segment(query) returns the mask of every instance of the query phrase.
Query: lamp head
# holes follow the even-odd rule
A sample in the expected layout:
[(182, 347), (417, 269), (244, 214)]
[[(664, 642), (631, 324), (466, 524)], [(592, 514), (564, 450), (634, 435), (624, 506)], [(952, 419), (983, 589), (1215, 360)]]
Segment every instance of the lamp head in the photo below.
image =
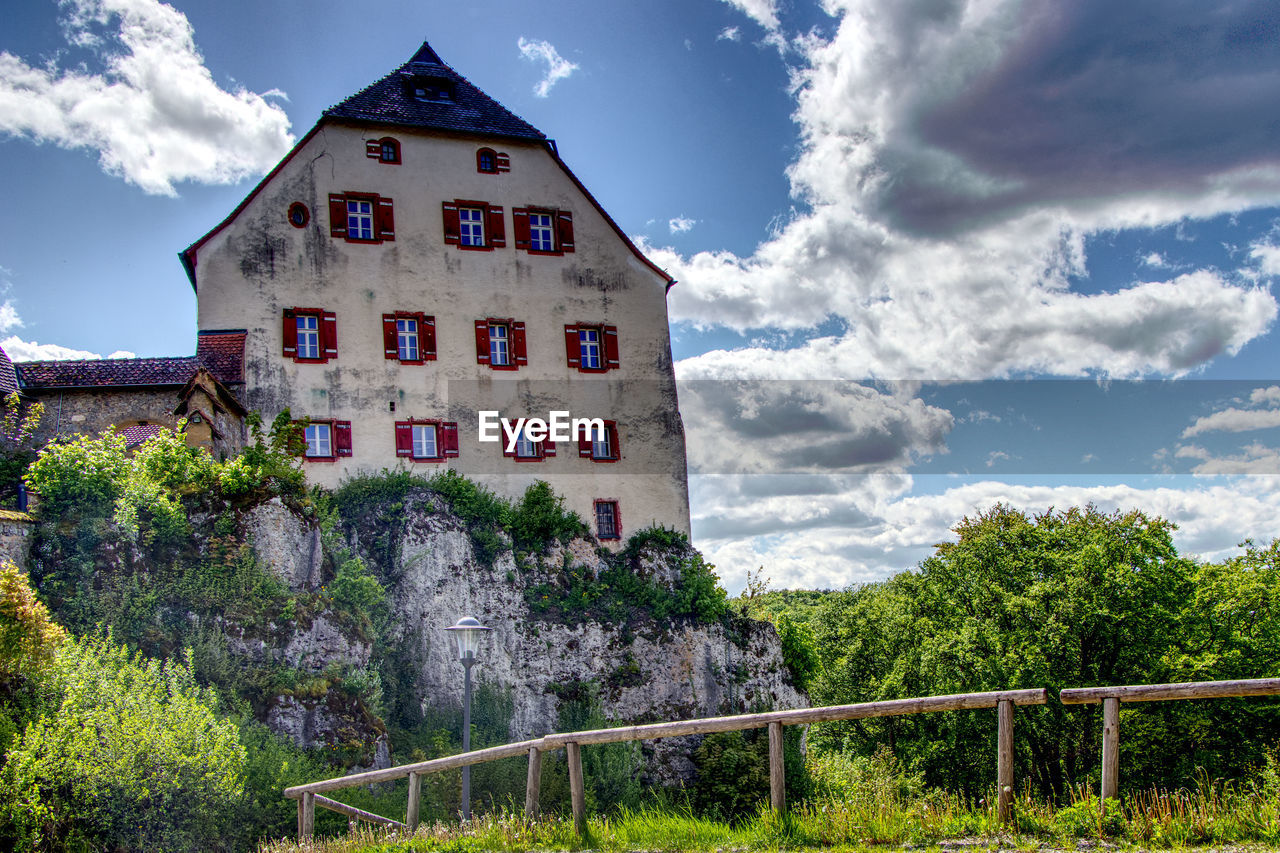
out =
[(444, 629), (453, 632), (457, 647), (459, 659), (463, 661), (474, 660), (477, 655), (480, 639), (484, 633), (493, 629), (482, 625), (476, 618), (469, 616), (464, 616), (454, 625)]

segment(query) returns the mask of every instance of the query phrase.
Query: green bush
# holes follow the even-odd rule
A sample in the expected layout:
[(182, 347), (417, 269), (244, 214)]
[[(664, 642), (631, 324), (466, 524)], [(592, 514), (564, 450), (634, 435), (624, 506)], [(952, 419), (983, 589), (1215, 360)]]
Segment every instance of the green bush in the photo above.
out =
[(511, 528), (513, 540), (517, 549), (532, 552), (544, 552), (554, 542), (566, 543), (576, 537), (585, 537), (591, 534), (577, 513), (565, 510), (563, 497), (556, 494), (547, 482), (539, 480), (528, 487), (511, 514)]
[(804, 624), (795, 622), (783, 613), (778, 619), (776, 626), (779, 637), (783, 661), (793, 685), (798, 689), (807, 691), (811, 678), (821, 670), (821, 662), (812, 631)]
[(52, 688), (59, 698), (56, 709), (31, 723), (9, 754), (0, 779), (1, 809), (17, 850), (100, 849), (135, 851), (221, 850), (231, 816), (242, 795), (245, 754), (235, 724), (215, 716), (216, 695), (197, 686), (189, 666), (176, 660), (163, 663), (133, 655), (107, 637), (64, 641), (52, 672)]
[[(704, 816), (728, 822), (739, 822), (757, 813), (759, 806), (769, 798), (770, 786), (767, 730), (763, 728), (717, 733), (706, 736), (694, 752), (693, 759), (698, 772), (694, 788), (694, 807)], [(811, 786), (805, 768), (801, 746), (802, 732), (798, 726), (783, 727), (784, 760), (786, 772), (785, 787), (789, 800), (798, 801), (808, 796)]]

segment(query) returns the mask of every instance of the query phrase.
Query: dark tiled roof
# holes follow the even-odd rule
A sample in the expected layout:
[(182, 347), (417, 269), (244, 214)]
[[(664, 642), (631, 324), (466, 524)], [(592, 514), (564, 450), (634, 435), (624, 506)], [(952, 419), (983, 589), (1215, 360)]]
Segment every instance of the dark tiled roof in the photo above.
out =
[[(326, 111), (324, 117), (507, 137), (543, 140), (545, 135), (477, 88), (464, 77), (442, 62), (425, 41), (411, 59), (384, 78)], [(435, 80), (451, 92), (448, 98), (421, 100), (414, 97), (411, 84), (416, 78), (429, 84)]]
[(146, 425), (135, 425), (124, 428), (121, 432), (126, 442), (126, 449), (132, 448), (140, 445), (150, 438), (160, 433), (164, 426), (153, 424)]
[(11, 393), (18, 390), (18, 381), (14, 366), (4, 349), (0, 347), (0, 396), (7, 396)]
[(244, 382), (244, 357), (247, 334), (245, 330), (200, 331), (198, 335), (196, 359), (199, 364), (205, 367), (223, 384), (236, 384)]
[(184, 357), (21, 362), (14, 365), (20, 383), (24, 389), (107, 387), (163, 385), (183, 386), (197, 367), (196, 357)]

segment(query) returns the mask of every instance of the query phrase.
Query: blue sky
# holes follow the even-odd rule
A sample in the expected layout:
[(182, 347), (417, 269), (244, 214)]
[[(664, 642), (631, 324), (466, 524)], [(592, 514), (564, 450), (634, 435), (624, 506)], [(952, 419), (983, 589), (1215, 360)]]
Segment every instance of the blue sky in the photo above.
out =
[(690, 451), (695, 536), (734, 590), (757, 565), (778, 585), (838, 587), (912, 566), (961, 518), (1001, 500), (1034, 511), (1092, 501), (1107, 509), (1139, 508), (1177, 521), (1181, 548), (1212, 559), (1231, 554), (1242, 539), (1276, 536), (1280, 411), (1274, 282), (1280, 271), (1280, 13), (1273, 2), (1045, 0), (699, 0), (447, 3), (181, 2), (169, 7), (152, 0), (12, 0), (0, 38), (0, 164), (8, 203), (0, 207), (0, 338), (14, 358), (191, 354), (196, 303), (175, 254), (223, 218), (325, 108), (380, 77), (428, 39), (445, 61), (557, 141), (563, 157), (627, 232), (680, 281), (669, 300)]

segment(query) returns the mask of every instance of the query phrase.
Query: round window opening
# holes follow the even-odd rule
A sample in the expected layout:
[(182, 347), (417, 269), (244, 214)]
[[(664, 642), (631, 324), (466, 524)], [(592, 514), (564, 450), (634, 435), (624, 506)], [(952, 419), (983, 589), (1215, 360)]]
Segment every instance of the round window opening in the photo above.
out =
[(288, 211), (288, 218), (290, 223), (297, 228), (303, 228), (308, 224), (310, 216), (307, 206), (300, 202), (295, 202), (290, 207)]

